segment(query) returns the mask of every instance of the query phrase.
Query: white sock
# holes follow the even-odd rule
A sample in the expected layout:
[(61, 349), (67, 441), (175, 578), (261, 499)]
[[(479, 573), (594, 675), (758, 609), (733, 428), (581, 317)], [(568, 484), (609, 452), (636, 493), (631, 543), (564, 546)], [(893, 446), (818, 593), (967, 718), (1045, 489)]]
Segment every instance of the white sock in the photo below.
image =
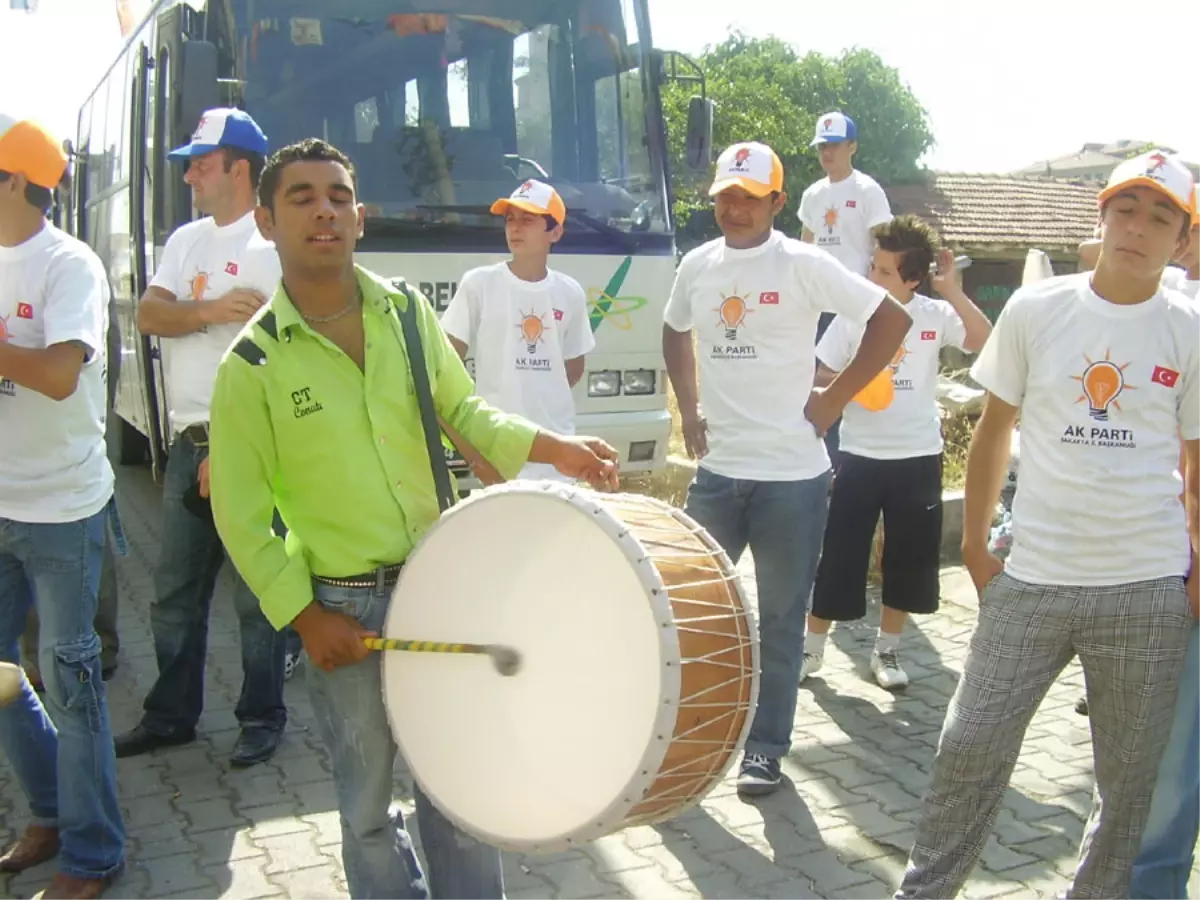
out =
[(882, 653), (896, 650), (900, 639), (900, 635), (888, 633), (881, 630), (878, 634), (875, 649), (875, 653)]
[(809, 632), (805, 641), (805, 655), (823, 656), (828, 633), (820, 634)]

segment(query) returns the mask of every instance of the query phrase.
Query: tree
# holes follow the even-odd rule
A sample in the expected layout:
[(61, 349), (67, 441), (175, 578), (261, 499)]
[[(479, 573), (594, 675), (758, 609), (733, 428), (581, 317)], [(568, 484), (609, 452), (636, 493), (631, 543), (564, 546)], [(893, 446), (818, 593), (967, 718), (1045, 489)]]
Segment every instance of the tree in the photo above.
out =
[[(706, 49), (697, 61), (705, 73), (708, 96), (715, 102), (714, 153), (737, 141), (758, 140), (773, 146), (784, 164), (788, 204), (778, 223), (781, 229), (799, 235), (797, 206), (804, 189), (823, 175), (816, 152), (809, 148), (818, 115), (839, 109), (852, 116), (863, 136), (854, 164), (886, 185), (911, 181), (923, 173), (917, 161), (934, 144), (924, 109), (893, 68), (888, 67), (871, 51), (853, 48), (834, 58), (811, 52), (801, 57), (791, 45), (775, 37), (757, 39), (735, 32), (718, 45)], [(687, 84), (667, 84), (663, 98), (676, 196), (675, 209), (682, 245), (709, 239), (717, 233), (706, 191), (712, 172), (698, 173), (686, 168), (684, 150), (688, 103), (696, 88)]]

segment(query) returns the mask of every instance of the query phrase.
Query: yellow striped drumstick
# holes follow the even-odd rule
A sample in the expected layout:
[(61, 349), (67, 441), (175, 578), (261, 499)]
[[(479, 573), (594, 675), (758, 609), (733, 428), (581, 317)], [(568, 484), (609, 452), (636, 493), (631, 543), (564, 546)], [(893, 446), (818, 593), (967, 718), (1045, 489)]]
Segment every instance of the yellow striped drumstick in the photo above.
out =
[(503, 675), (510, 676), (516, 673), (520, 666), (520, 656), (515, 649), (503, 645), (450, 642), (421, 641), (415, 640), (374, 638), (365, 638), (364, 643), (368, 650), (381, 651), (429, 652), (435, 653), (481, 655), (488, 655), (498, 672)]

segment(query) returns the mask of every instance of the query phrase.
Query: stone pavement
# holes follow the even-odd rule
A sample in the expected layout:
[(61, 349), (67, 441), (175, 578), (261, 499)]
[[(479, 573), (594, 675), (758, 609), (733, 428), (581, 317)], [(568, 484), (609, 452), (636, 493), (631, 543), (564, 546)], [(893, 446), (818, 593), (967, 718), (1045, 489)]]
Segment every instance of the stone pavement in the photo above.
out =
[[(888, 896), (899, 880), (938, 734), (974, 622), (974, 593), (963, 571), (950, 569), (943, 574), (944, 611), (912, 629), (901, 650), (915, 683), (903, 694), (890, 695), (870, 682), (866, 663), (875, 627), (866, 623), (834, 629), (824, 671), (801, 688), (791, 755), (783, 763), (789, 783), (774, 796), (752, 803), (739, 800), (729, 777), (702, 804), (665, 825), (629, 829), (585, 849), (544, 857), (505, 855), (509, 897), (663, 897), (870, 898)], [(129, 835), (129, 867), (112, 897), (345, 897), (335, 793), (300, 676), (287, 685), (290, 722), (282, 748), (273, 761), (239, 772), (225, 763), (237, 733), (233, 711), (241, 678), (235, 619), (224, 577), (211, 624), (206, 708), (196, 744), (118, 762), (121, 792)], [(994, 835), (963, 896), (968, 897), (1051, 897), (1062, 892), (1073, 864), (1091, 792), (1091, 751), (1086, 721), (1071, 710), (1082, 689), (1082, 673), (1074, 664), (1054, 686), (1031, 728)], [(122, 645), (120, 669), (108, 687), (114, 730), (133, 726), (156, 669), (148, 622), (158, 523), (158, 492), (145, 469), (121, 469), (119, 499), (132, 553), (119, 561)], [(0, 841), (7, 842), (24, 826), (26, 807), (8, 767), (0, 761)], [(47, 883), (50, 864), (0, 881), (0, 896), (28, 897)], [(406, 771), (397, 770), (397, 799), (411, 810), (411, 781)], [(1194, 872), (1191, 887), (1195, 897), (1200, 880)]]

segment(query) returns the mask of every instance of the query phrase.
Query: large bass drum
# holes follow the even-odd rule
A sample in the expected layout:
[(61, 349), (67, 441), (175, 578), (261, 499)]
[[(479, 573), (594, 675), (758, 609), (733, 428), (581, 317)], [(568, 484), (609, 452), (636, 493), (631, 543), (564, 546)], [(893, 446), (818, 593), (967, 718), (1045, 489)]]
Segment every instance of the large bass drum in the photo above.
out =
[(443, 515), (411, 554), (393, 594), (383, 638), (509, 645), (521, 655), (517, 674), (504, 678), (485, 656), (387, 651), (383, 665), (384, 698), (393, 734), (417, 782), (436, 805), (463, 830), (495, 846), (519, 852), (553, 852), (635, 825), (670, 819), (703, 798), (726, 773), (745, 742), (756, 708), (759, 669), (757, 628), (733, 565), (712, 538), (682, 511), (646, 496), (602, 493), (548, 482), (513, 482), (481, 490)]

